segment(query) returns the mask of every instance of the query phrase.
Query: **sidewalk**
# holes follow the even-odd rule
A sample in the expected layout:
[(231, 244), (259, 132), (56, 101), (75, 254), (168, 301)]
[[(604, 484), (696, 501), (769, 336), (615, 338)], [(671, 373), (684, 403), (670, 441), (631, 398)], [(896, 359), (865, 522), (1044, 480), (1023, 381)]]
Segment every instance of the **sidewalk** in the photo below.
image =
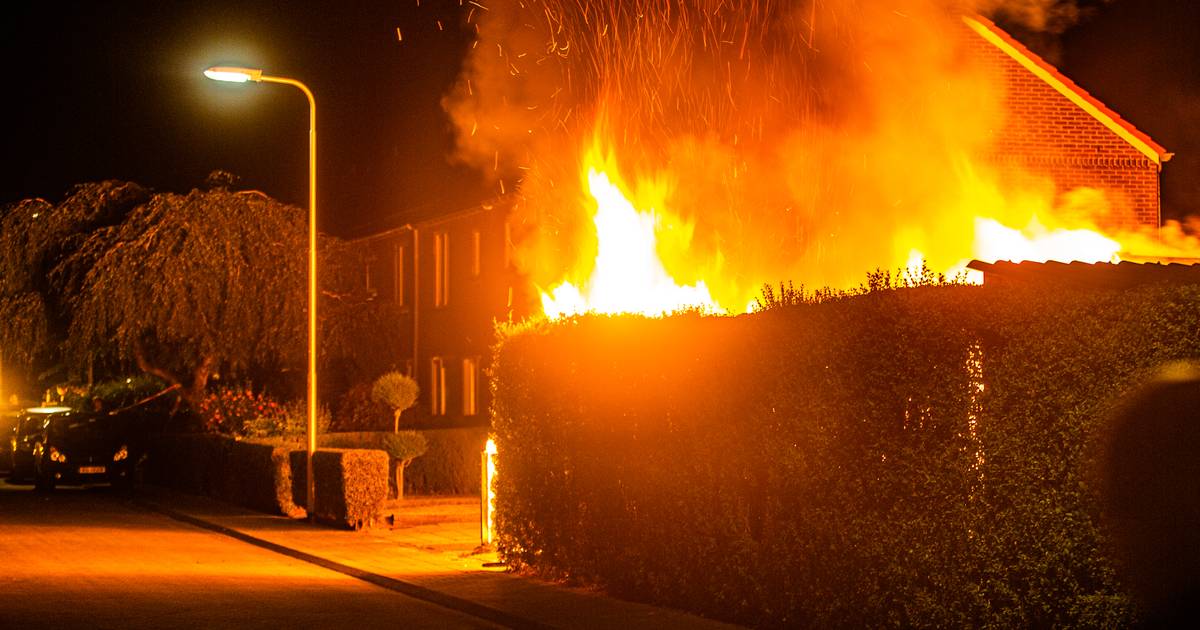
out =
[(460, 498), (415, 498), (388, 504), (385, 514), (394, 512), (394, 527), (384, 523), (364, 532), (345, 531), (255, 512), (204, 498), (146, 485), (139, 492), (136, 502), (180, 520), (303, 560), (409, 595), (510, 627), (530, 628), (639, 629), (728, 629), (737, 627), (673, 610), (618, 600), (589, 590), (575, 588), (506, 572), (502, 566), (484, 566), (498, 561), (494, 552), (471, 555), (479, 541), (478, 505), (476, 500)]

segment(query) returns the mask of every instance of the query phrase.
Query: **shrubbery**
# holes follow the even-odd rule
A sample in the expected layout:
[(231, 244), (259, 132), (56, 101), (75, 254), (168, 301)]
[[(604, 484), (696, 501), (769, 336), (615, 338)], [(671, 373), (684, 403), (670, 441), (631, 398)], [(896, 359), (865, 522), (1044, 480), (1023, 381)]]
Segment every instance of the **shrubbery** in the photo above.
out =
[[(306, 502), (306, 452), (292, 447), (237, 440), (223, 436), (200, 434), (162, 434), (153, 439), (147, 462), (147, 481), (186, 492), (210, 497), (264, 512), (295, 517), (303, 515)], [(361, 528), (370, 526), (388, 495), (388, 455), (380, 451), (360, 449), (322, 449), (314, 453), (314, 473), (316, 480), (316, 515), (319, 520), (343, 527)]]
[[(480, 455), (487, 437), (487, 428), (471, 428), (435, 429), (415, 431), (426, 439), (427, 449), (425, 454), (414, 459), (403, 475), (405, 492), (410, 494), (445, 495), (478, 494), (480, 490)], [(347, 432), (320, 435), (321, 448), (359, 448), (385, 450), (384, 440), (391, 432)]]
[[(293, 449), (280, 446), (245, 442), (222, 436), (197, 434), (170, 435), (164, 434), (156, 437), (151, 443), (146, 473), (148, 481), (189, 493), (207, 496), (264, 512), (294, 516), (304, 512), (293, 500), (292, 472), (288, 454)], [(303, 494), (299, 503), (304, 504)]]
[(810, 302), (787, 294), (768, 312), (734, 318), (671, 317), (664, 320), (593, 317), (528, 327), (501, 342), (495, 364), (499, 547), (508, 562), (600, 584), (617, 593), (757, 626), (1125, 626), (1133, 622), (1134, 608), (1118, 583), (1102, 530), (1089, 449), (1112, 403), (1164, 361), (1200, 357), (1200, 287), (1152, 288), (1121, 292), (960, 287), (922, 287)]
[[(315, 481), (315, 516), (320, 521), (337, 526), (358, 529), (371, 526), (381, 510), (388, 493), (388, 455), (380, 451), (360, 449), (322, 449), (314, 453), (313, 464)], [(305, 452), (296, 450), (290, 454), (294, 482), (293, 489), (295, 501), (302, 504), (306, 502), (306, 479)]]
[[(304, 437), (307, 431), (307, 401), (302, 398), (282, 404), (264, 392), (256, 392), (249, 386), (228, 386), (215, 389), (202, 400), (197, 411), (203, 421), (205, 431), (227, 435), (254, 438), (277, 437)], [(326, 432), (330, 425), (329, 411), (322, 406), (317, 415), (317, 433)]]

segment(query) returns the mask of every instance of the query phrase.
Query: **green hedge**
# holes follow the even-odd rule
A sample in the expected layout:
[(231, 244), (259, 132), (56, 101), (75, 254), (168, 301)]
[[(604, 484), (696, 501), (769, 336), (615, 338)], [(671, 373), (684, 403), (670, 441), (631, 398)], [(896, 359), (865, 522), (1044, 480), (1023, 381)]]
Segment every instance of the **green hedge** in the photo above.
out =
[(755, 626), (1125, 626), (1135, 620), (1135, 609), (1118, 582), (1103, 534), (1091, 463), (1092, 445), (1113, 403), (1165, 361), (1200, 357), (1200, 288), (1150, 288), (1121, 292), (955, 286), (895, 290), (727, 319), (683, 315), (660, 320), (594, 317), (529, 327), (502, 340), (495, 360), (495, 429), (499, 446), (497, 514), (500, 552), (510, 563), (602, 585), (612, 592)]
[[(313, 472), (316, 479), (314, 505), (316, 519), (335, 526), (355, 529), (370, 528), (380, 513), (388, 494), (388, 455), (380, 451), (363, 449), (322, 449), (315, 452), (313, 458)], [(297, 503), (306, 503), (306, 464), (304, 451), (292, 451), (291, 456), (294, 498)]]
[[(420, 495), (449, 495), (478, 494), (480, 490), (480, 455), (487, 438), (487, 428), (422, 429), (417, 432), (425, 436), (428, 446), (426, 453), (414, 459), (404, 474), (405, 493)], [(365, 448), (382, 450), (382, 439), (388, 432), (345, 432), (327, 434), (319, 436), (321, 448)]]
[(161, 434), (151, 440), (146, 465), (146, 481), (195, 494), (204, 495), (264, 512), (294, 516), (302, 514), (304, 510), (293, 501), (291, 468), (288, 457), (290, 447), (240, 441), (222, 436), (199, 434)]
[[(161, 434), (152, 439), (146, 464), (146, 481), (269, 513), (298, 517), (304, 515), (306, 500), (306, 471), (305, 452), (290, 444), (255, 443), (209, 434)], [(320, 449), (314, 455), (314, 472), (316, 479), (315, 507), (317, 519), (334, 525), (358, 529), (372, 524), (387, 497), (388, 459), (386, 454), (376, 450)]]

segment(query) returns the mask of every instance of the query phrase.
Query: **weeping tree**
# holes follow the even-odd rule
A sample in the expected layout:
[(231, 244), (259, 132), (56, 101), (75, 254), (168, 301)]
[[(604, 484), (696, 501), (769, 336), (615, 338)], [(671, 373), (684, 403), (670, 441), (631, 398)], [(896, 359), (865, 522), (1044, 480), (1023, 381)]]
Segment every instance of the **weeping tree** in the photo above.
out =
[(80, 257), (73, 263), (66, 262), (91, 235), (121, 221), (137, 206), (149, 198), (150, 192), (137, 184), (114, 180), (75, 185), (60, 203), (54, 204), (42, 199), (27, 199), (0, 207), (0, 348), (4, 349), (0, 360), (9, 375), (14, 372), (56, 374), (62, 377), (80, 377), (83, 366), (73, 366), (74, 372), (64, 369), (61, 352), (72, 317), (68, 296), (78, 289), (79, 269), (89, 265)]
[[(260, 384), (269, 379), (302, 392), (307, 332), (307, 213), (254, 191), (231, 192), (232, 177), (217, 171), (201, 189), (185, 194), (153, 193), (134, 183), (114, 181), (77, 185), (58, 205), (36, 198), (0, 207), (0, 347), (6, 372), (49, 373), (54, 365), (70, 367), (62, 377), (100, 378), (124, 376), (137, 369), (181, 387), (185, 399), (194, 404), (203, 397), (208, 380), (216, 373), (251, 376)], [(402, 339), (392, 330), (396, 306), (371, 297), (360, 284), (363, 252), (332, 237), (320, 237), (321, 285), (319, 360), (326, 371), (332, 366), (347, 374), (377, 374), (396, 359)]]
[(135, 363), (141, 370), (181, 387), (184, 398), (195, 405), (203, 396), (209, 379), (218, 370), (236, 370), (269, 365), (279, 369), (303, 365), (306, 348), (305, 341), (307, 261), (305, 213), (254, 191), (233, 192), (220, 188), (184, 194), (159, 193), (133, 210), (121, 223), (91, 233), (64, 263), (63, 269), (87, 270), (77, 277), (79, 290), (70, 296), (73, 314), (66, 354), (87, 361), (115, 360)]

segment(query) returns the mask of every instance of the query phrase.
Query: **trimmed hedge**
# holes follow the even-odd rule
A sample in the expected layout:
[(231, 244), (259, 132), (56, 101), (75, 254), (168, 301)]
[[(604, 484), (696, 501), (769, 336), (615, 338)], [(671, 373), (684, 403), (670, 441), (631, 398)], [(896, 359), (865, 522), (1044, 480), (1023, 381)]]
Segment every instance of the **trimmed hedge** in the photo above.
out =
[[(449, 495), (478, 494), (480, 490), (480, 455), (487, 438), (487, 429), (480, 427), (470, 428), (434, 429), (416, 431), (426, 437), (428, 447), (425, 454), (413, 460), (404, 473), (405, 493), (421, 495)], [(382, 441), (387, 432), (347, 432), (319, 435), (322, 447), (361, 448), (383, 450)]]
[[(306, 466), (304, 450), (297, 450), (295, 446), (248, 442), (211, 434), (161, 434), (152, 439), (146, 466), (146, 481), (194, 494), (203, 495), (268, 513), (299, 517), (305, 515), (306, 493)], [(388, 455), (377, 450), (321, 449), (314, 454), (314, 473), (316, 477), (315, 511), (317, 519), (330, 524), (357, 529), (371, 526), (387, 497), (388, 479)]]
[(150, 482), (198, 495), (204, 495), (264, 512), (294, 516), (302, 515), (304, 510), (293, 501), (291, 468), (288, 457), (290, 447), (239, 441), (223, 436), (200, 434), (161, 434), (151, 440), (146, 467), (146, 479)]
[(498, 544), (505, 561), (550, 575), (596, 583), (617, 594), (755, 626), (934, 626), (975, 627), (1128, 626), (1137, 611), (1118, 582), (1101, 523), (1091, 449), (1114, 402), (1167, 361), (1200, 357), (1200, 287), (1152, 287), (1123, 291), (950, 286), (894, 290), (728, 319), (683, 315), (662, 319), (585, 317), (563, 323), (533, 325), (502, 340), (494, 364)]
[[(316, 479), (314, 505), (315, 519), (329, 524), (358, 530), (371, 527), (381, 511), (388, 494), (388, 455), (380, 451), (363, 449), (322, 449), (315, 452), (313, 458), (313, 471)], [(292, 451), (291, 456), (294, 498), (299, 503), (306, 503), (306, 460), (304, 451)]]

